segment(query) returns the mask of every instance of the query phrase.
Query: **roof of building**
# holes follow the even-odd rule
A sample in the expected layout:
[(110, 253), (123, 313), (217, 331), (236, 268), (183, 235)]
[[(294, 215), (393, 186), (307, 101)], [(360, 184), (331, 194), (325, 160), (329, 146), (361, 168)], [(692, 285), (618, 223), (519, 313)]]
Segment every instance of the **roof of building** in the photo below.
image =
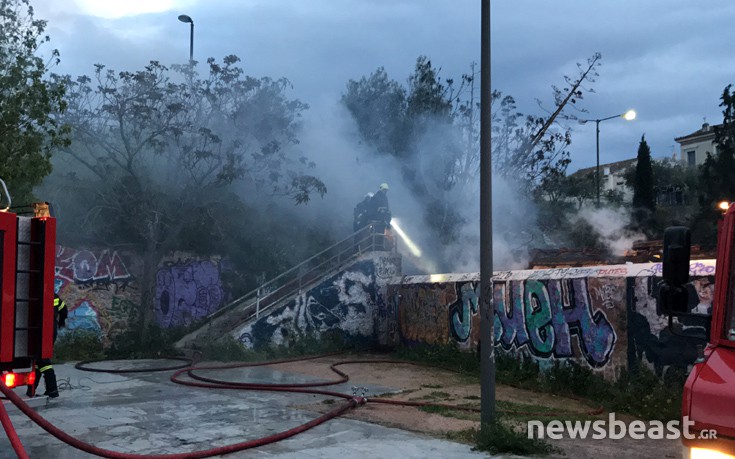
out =
[[(632, 166), (637, 162), (637, 158), (632, 158), (634, 159), (630, 159), (604, 164), (599, 164), (601, 169), (609, 168), (610, 174), (614, 174), (628, 168), (628, 167)], [(582, 176), (595, 173), (598, 166), (591, 167), (580, 169), (570, 175), (570, 177), (575, 177)]]
[(714, 138), (715, 132), (714, 128), (718, 128), (722, 126), (722, 124), (712, 126), (705, 122), (700, 129), (690, 134), (680, 137), (675, 138), (674, 140), (679, 143), (685, 143), (688, 141), (694, 140), (701, 137), (710, 137)]

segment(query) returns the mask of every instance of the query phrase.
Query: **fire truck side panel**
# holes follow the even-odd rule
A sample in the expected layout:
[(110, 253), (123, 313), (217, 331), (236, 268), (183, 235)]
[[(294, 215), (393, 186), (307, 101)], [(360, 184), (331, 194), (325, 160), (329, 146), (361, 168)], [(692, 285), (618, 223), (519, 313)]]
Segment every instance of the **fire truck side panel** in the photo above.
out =
[(33, 267), (31, 261), (31, 217), (17, 217), (17, 248), (15, 318), (15, 346), (14, 355), (15, 359), (25, 358), (31, 355), (30, 336), (31, 331), (30, 312), (32, 305), (29, 301), (29, 296), (37, 297), (39, 294), (32, 295), (31, 288), (32, 273), (30, 272)]
[(16, 215), (11, 213), (0, 212), (0, 331), (0, 365), (12, 363), (14, 359), (15, 342), (15, 297), (16, 243), (17, 226)]
[(55, 283), (54, 279), (55, 273), (56, 219), (43, 217), (33, 219), (33, 234), (34, 240), (40, 241), (41, 245), (37, 246), (37, 252), (34, 257), (36, 265), (41, 272), (37, 279), (41, 281), (42, 285), (34, 286), (33, 291), (39, 292), (42, 315), (41, 327), (38, 329), (41, 334), (40, 338), (33, 341), (41, 343), (40, 356), (44, 359), (51, 359), (53, 355), (55, 316), (55, 308), (53, 307)]

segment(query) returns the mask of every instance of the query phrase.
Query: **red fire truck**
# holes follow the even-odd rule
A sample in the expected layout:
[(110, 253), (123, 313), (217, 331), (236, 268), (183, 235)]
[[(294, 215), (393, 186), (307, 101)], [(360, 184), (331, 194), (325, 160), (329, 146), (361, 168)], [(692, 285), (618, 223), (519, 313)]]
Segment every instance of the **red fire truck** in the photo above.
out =
[[(689, 438), (682, 437), (685, 450), (684, 457), (694, 459), (735, 459), (735, 204), (726, 204), (723, 208), (727, 209), (719, 226), (715, 288), (710, 331), (707, 344), (702, 349), (685, 384), (682, 403), (683, 426), (688, 420), (691, 425)], [(663, 281), (660, 300), (663, 311), (671, 317), (688, 315), (688, 302), (685, 284), (689, 281), (690, 235), (688, 228), (674, 227), (666, 230), (664, 238)]]
[[(53, 351), (54, 311), (53, 307), (56, 229), (56, 220), (45, 211), (30, 211), (27, 217), (10, 211), (10, 197), (4, 182), (0, 180), (7, 202), (6, 208), (0, 207), (0, 367), (1, 383), (10, 388), (33, 384), (35, 380), (35, 362), (41, 359), (51, 359)], [(28, 208), (38, 210), (38, 205)]]

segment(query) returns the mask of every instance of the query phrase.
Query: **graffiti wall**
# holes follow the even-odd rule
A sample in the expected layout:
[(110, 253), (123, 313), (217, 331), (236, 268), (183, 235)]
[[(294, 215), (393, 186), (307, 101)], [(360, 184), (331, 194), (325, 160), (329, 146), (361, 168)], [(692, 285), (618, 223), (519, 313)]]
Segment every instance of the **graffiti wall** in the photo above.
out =
[(135, 258), (110, 249), (91, 250), (85, 249), (80, 250), (62, 246), (56, 246), (55, 290), (64, 300), (69, 310), (65, 329), (60, 330), (60, 335), (76, 330), (84, 330), (96, 333), (108, 344), (115, 335), (127, 330), (129, 318), (139, 300), (139, 294), (134, 273), (138, 270)]
[(221, 265), (219, 260), (206, 260), (187, 258), (178, 258), (164, 262), (157, 272), (156, 277), (156, 289), (155, 312), (157, 323), (166, 328), (174, 326), (187, 325), (214, 312), (224, 304), (225, 296), (221, 278)]
[[(641, 359), (660, 374), (668, 366), (686, 367), (694, 361), (698, 337), (704, 336), (711, 311), (714, 275), (714, 260), (694, 261), (689, 269), (693, 280), (689, 283), (691, 312), (700, 316), (675, 319), (671, 330), (656, 301), (661, 271), (661, 263), (541, 270), (496, 272), (493, 279), (494, 345), (499, 349), (533, 358), (544, 367), (556, 361), (570, 359), (614, 379), (622, 369)], [(459, 275), (407, 276), (400, 284), (390, 285), (386, 293), (383, 318), (388, 322), (381, 328), (380, 342), (389, 345), (425, 343), (432, 344), (456, 343), (461, 349), (476, 350), (481, 339), (479, 332), (479, 273)]]
[(332, 334), (338, 336), (345, 342), (356, 344), (373, 344), (378, 334), (378, 324), (387, 322), (378, 318), (387, 311), (377, 306), (384, 304), (385, 291), (388, 284), (400, 270), (400, 258), (393, 254), (377, 252), (368, 255), (344, 270), (322, 281), (315, 286), (287, 301), (285, 305), (277, 307), (259, 319), (235, 330), (232, 335), (249, 348), (257, 348), (279, 346), (289, 346), (298, 340), (308, 336), (319, 339), (326, 334)]
[[(97, 333), (108, 346), (116, 335), (127, 330), (140, 302), (139, 280), (142, 267), (140, 258), (132, 254), (109, 249), (77, 249), (61, 246), (56, 247), (55, 290), (64, 300), (69, 310), (65, 329), (60, 330), (60, 335), (76, 330), (84, 330)], [(226, 296), (220, 279), (221, 265), (219, 260), (191, 258), (185, 254), (175, 254), (160, 265), (156, 278), (157, 283), (155, 313), (157, 323), (164, 327), (187, 324), (192, 320), (215, 310), (221, 306)]]

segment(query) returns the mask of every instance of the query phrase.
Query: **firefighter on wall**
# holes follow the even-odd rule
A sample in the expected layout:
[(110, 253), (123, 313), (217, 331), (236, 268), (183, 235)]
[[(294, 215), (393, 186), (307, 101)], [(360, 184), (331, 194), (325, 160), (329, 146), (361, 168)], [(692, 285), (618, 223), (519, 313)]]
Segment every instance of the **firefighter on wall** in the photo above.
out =
[(362, 229), (369, 224), (369, 217), (368, 213), (370, 205), (371, 200), (374, 194), (370, 192), (364, 196), (363, 200), (358, 203), (355, 207), (353, 213), (353, 232), (357, 232)]
[[(29, 386), (25, 395), (30, 397), (34, 394), (40, 382), (41, 376), (43, 376), (45, 387), (45, 391), (44, 395), (54, 399), (59, 395), (55, 372), (51, 361), (47, 359), (41, 359), (37, 364), (35, 371), (36, 375), (33, 392)], [(58, 328), (64, 328), (68, 313), (68, 309), (62, 299), (56, 294), (54, 294), (54, 343), (58, 333)]]
[(370, 219), (373, 223), (373, 232), (384, 236), (382, 241), (376, 241), (378, 247), (384, 250), (388, 250), (392, 247), (393, 241), (392, 233), (390, 224), (392, 217), (388, 202), (387, 193), (389, 188), (387, 183), (382, 183), (377, 192), (371, 197), (368, 213)]

